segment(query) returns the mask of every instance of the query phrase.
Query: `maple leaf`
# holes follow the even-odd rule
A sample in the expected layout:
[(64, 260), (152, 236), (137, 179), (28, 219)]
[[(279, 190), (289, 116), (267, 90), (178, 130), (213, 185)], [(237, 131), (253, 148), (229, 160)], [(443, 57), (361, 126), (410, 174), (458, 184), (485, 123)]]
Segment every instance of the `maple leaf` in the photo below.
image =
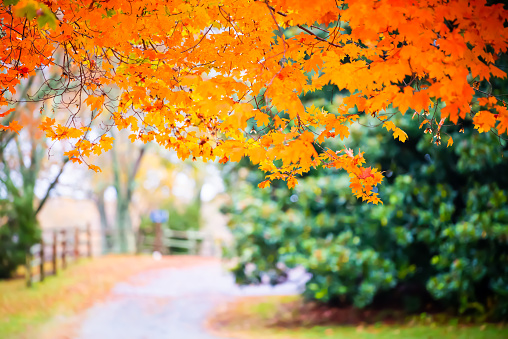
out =
[(363, 190), (363, 186), (358, 182), (352, 182), (349, 187), (351, 188), (353, 192), (361, 192)]
[(258, 184), (258, 187), (264, 189), (262, 188), (270, 187), (270, 182), (272, 181), (268, 180), (265, 180)]
[(128, 139), (133, 143), (136, 139), (137, 141), (138, 136), (137, 134), (131, 133), (133, 134), (129, 134)]
[(396, 126), (392, 121), (385, 121), (384, 123), (383, 121), (383, 125), (388, 131), (395, 130), (396, 130), (397, 127)]
[(293, 176), (290, 176), (287, 180), (287, 187), (290, 189), (294, 188), (297, 184), (298, 183), (297, 179)]
[(105, 135), (102, 135), (99, 142), (100, 146), (103, 150), (105, 152), (109, 151), (113, 147), (113, 143), (115, 139), (113, 137), (109, 137)]
[(473, 121), (475, 128), (481, 133), (490, 131), (495, 125), (496, 123), (496, 116), (488, 111), (480, 111), (479, 113), (474, 116)]
[(265, 154), (265, 150), (262, 148), (256, 148), (249, 151), (249, 157), (252, 163), (255, 164), (259, 164), (263, 158)]
[(228, 155), (229, 155), (230, 160), (233, 162), (239, 162), (245, 154), (245, 150), (242, 148), (237, 147), (232, 149), (231, 149)]
[(497, 127), (499, 133), (507, 133), (508, 135), (508, 111), (505, 110), (504, 112), (499, 114), (498, 119), (499, 123)]
[(363, 179), (365, 179), (369, 177), (373, 177), (374, 176), (371, 172), (371, 167), (370, 167), (363, 169), (360, 175), (358, 175), (358, 178)]
[(80, 154), (79, 150), (75, 149), (73, 149), (63, 153), (64, 155), (68, 157), (71, 162), (76, 163), (82, 163), (82, 161), (80, 158)]
[[(350, 149), (346, 148), (345, 148), (344, 153), (345, 151), (346, 155), (350, 157), (350, 158), (354, 158), (353, 150), (349, 148)], [(347, 146), (343, 146), (345, 147)]]
[(53, 125), (54, 125), (55, 121), (56, 120), (48, 117), (44, 117), (42, 121), (41, 120), (40, 128), (42, 131), (46, 131), (50, 130)]
[(13, 122), (12, 120), (8, 126), (0, 126), (5, 130), (9, 130), (18, 134), (19, 134), (19, 131), (23, 128), (22, 124), (21, 126), (17, 120), (14, 120)]
[(0, 118), (4, 117), (14, 111), (15, 111), (15, 108), (12, 108), (3, 113), (0, 113)]
[(263, 125), (268, 126), (270, 121), (269, 118), (268, 114), (258, 111), (255, 116), (256, 121), (257, 119), (258, 125), (258, 126), (262, 126)]
[(90, 169), (97, 173), (100, 172), (102, 172), (100, 167), (97, 166), (92, 164), (90, 164), (88, 165), (89, 169)]
[(104, 104), (105, 98), (105, 96), (97, 96), (99, 97), (93, 96), (89, 96), (85, 99), (85, 103), (89, 106), (91, 110), (98, 111), (100, 112), (101, 109)]
[(398, 138), (401, 142), (405, 142), (406, 141), (408, 137), (406, 133), (401, 129), (400, 128), (396, 128), (393, 133), (394, 139)]
[(447, 142), (447, 147), (449, 147), (453, 145), (453, 140), (451, 136), (450, 136)]

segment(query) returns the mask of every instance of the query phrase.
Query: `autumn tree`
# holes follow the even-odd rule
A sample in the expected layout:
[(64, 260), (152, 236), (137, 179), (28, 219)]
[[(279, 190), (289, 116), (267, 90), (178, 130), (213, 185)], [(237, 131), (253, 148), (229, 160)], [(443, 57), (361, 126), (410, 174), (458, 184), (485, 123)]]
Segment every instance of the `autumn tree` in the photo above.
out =
[(169, 219), (166, 224), (169, 228), (177, 230), (199, 229), (201, 225), (201, 201), (202, 191), (208, 176), (207, 166), (200, 162), (194, 161), (180, 161), (174, 152), (154, 147), (144, 160), (139, 173), (139, 179), (143, 182), (136, 191), (138, 198), (136, 206), (144, 219), (144, 226), (150, 226), (149, 215), (153, 210), (166, 210), (169, 214)]
[[(481, 0), (421, 1), (323, 0), (313, 2), (296, 0), (234, 1), (226, 0), (216, 3), (194, 0), (173, 0), (149, 2), (143, 0), (73, 1), (3, 0), (0, 10), (1, 107), (22, 99), (16, 96), (15, 87), (22, 79), (55, 67), (59, 69), (58, 78), (51, 81), (52, 91), (66, 96), (59, 106), (69, 112), (64, 120), (47, 118), (41, 126), (47, 136), (56, 140), (69, 139), (76, 147), (66, 154), (75, 162), (87, 162), (92, 169), (99, 169), (86, 159), (108, 142), (104, 137), (91, 137), (89, 131), (95, 118), (103, 114), (109, 121), (103, 136), (113, 127), (128, 129), (132, 140), (153, 141), (175, 150), (182, 159), (199, 157), (205, 160), (238, 161), (246, 155), (267, 174), (260, 187), (267, 187), (273, 179), (285, 179), (291, 188), (297, 183), (296, 177), (317, 166), (344, 169), (349, 175), (353, 193), (367, 202), (380, 203), (374, 187), (382, 181), (381, 170), (367, 166), (362, 152), (347, 147), (331, 150), (322, 145), (326, 138), (347, 138), (351, 126), (364, 114), (404, 142), (408, 136), (391, 119), (398, 114), (412, 114), (434, 138), (434, 142), (452, 144), (445, 127), (471, 115), (479, 132), (493, 132), (504, 136), (508, 131), (508, 111), (503, 98), (492, 94), (493, 79), (507, 75), (496, 63), (499, 53), (506, 51), (508, 44), (507, 12), (501, 4), (490, 5)], [(329, 112), (320, 107), (304, 107), (298, 95), (319, 90), (330, 84), (350, 93), (336, 112)], [(16, 129), (19, 121), (13, 120), (2, 129)], [(247, 128), (253, 124), (255, 133)]]
[[(38, 226), (37, 216), (49, 198), (50, 194), (57, 185), (69, 158), (55, 157), (48, 158), (48, 149), (50, 145), (42, 132), (38, 127), (41, 121), (40, 114), (46, 114), (49, 109), (47, 104), (45, 108), (32, 102), (18, 103), (13, 108), (14, 112), (7, 117), (3, 117), (2, 122), (11, 126), (14, 119), (18, 119), (25, 128), (21, 131), (5, 131), (0, 134), (0, 241), (0, 278), (9, 277), (18, 266), (24, 263), (27, 250), (40, 239), (40, 230)], [(24, 97), (37, 84), (38, 79), (32, 77), (17, 87)]]
[[(97, 164), (101, 166), (103, 170), (102, 173), (93, 176), (90, 196), (96, 205), (100, 216), (101, 226), (103, 252), (134, 252), (134, 236), (132, 228), (131, 211), (131, 205), (138, 181), (137, 176), (144, 157), (146, 153), (147, 145), (142, 144), (138, 145), (131, 144), (127, 139), (125, 133), (118, 133), (118, 131), (111, 131), (109, 132), (116, 137), (107, 137), (111, 142), (108, 152), (105, 156), (99, 155), (101, 159), (91, 159)], [(113, 188), (115, 193), (115, 198), (114, 211), (108, 211), (105, 193), (108, 188)]]

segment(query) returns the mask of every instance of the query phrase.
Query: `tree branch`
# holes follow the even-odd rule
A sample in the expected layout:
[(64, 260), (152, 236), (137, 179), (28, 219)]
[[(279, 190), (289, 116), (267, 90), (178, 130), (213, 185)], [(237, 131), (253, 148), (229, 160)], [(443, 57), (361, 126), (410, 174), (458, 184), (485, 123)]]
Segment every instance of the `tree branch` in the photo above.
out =
[(67, 156), (64, 160), (63, 164), (58, 174), (48, 188), (48, 189), (44, 197), (40, 202), (38, 207), (36, 210), (34, 215), (36, 216), (40, 211), (46, 202), (49, 197), (50, 191), (55, 187), (58, 182), (59, 178), (63, 172), (64, 169), (66, 164), (68, 163), (69, 159)]
[(138, 171), (143, 157), (147, 147), (146, 145), (143, 145), (141, 149), (134, 165), (130, 174), (129, 173), (128, 182), (127, 193), (126, 197), (128, 202), (130, 203), (130, 202), (134, 188), (134, 180)]

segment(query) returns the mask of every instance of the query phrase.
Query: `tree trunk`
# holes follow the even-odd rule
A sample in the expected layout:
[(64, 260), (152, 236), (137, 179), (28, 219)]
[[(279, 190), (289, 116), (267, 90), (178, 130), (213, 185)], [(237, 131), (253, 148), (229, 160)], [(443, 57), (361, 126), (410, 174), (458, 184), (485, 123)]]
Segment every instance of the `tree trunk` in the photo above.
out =
[(118, 231), (118, 235), (119, 251), (122, 253), (130, 253), (134, 251), (131, 240), (132, 232), (131, 221), (129, 213), (129, 202), (123, 197), (117, 194), (116, 224), (116, 227)]
[(111, 251), (113, 246), (112, 240), (112, 236), (110, 233), (110, 229), (107, 217), (104, 198), (104, 189), (97, 194), (97, 198), (94, 199), (99, 213), (101, 226), (102, 249), (102, 253), (105, 254)]

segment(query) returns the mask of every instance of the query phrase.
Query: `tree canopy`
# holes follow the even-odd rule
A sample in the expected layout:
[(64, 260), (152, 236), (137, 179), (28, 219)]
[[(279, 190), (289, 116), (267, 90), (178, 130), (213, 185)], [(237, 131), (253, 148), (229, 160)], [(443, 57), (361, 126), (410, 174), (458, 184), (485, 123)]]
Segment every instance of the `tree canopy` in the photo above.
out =
[[(55, 99), (58, 108), (66, 113), (64, 119), (46, 117), (41, 126), (47, 136), (57, 140), (67, 140), (75, 147), (66, 153), (74, 162), (87, 162), (92, 169), (99, 170), (86, 157), (111, 149), (113, 139), (107, 132), (113, 127), (131, 130), (131, 140), (153, 141), (175, 150), (182, 159), (191, 157), (205, 160), (238, 161), (246, 155), (267, 174), (260, 187), (267, 187), (273, 179), (285, 179), (291, 188), (297, 183), (296, 177), (316, 166), (334, 167), (349, 172), (353, 194), (375, 204), (381, 201), (372, 189), (383, 180), (379, 169), (368, 167), (361, 151), (347, 148), (331, 150), (322, 145), (326, 138), (348, 137), (350, 126), (363, 115), (369, 116), (404, 143), (408, 135), (391, 121), (395, 114), (411, 114), (425, 130), (433, 135), (433, 141), (439, 145), (448, 123), (456, 124), (470, 114), (479, 132), (492, 131), (500, 135), (508, 132), (508, 111), (502, 97), (492, 95), (493, 79), (507, 75), (495, 61), (508, 47), (507, 10), (500, 4), (491, 5), (479, 0), (422, 1), (326, 0), (313, 1), (279, 0), (231, 0), (211, 1), (189, 0), (146, 1), (142, 0), (67, 1), (3, 0), (0, 10), (0, 104), (3, 116), (12, 112), (12, 104), (23, 99), (16, 96), (16, 87), (22, 79), (40, 73), (47, 76), (43, 93), (29, 93), (34, 100)], [(299, 97), (329, 86), (350, 92), (336, 112), (329, 112), (318, 106), (305, 107)], [(22, 126), (14, 120), (0, 129), (17, 131)], [(91, 133), (92, 123), (100, 120), (101, 134)], [(56, 76), (49, 76), (49, 67), (59, 70)], [(446, 144), (453, 144), (452, 137), (444, 136)]]

